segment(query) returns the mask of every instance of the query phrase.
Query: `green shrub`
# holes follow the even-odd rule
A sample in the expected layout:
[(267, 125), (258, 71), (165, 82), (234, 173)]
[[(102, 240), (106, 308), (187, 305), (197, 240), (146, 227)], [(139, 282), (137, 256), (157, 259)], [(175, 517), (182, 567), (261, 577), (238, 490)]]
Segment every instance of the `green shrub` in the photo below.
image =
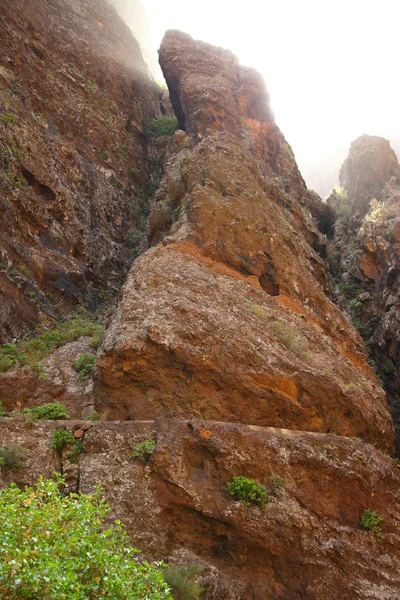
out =
[(152, 454), (156, 446), (156, 441), (149, 439), (150, 440), (145, 440), (136, 444), (129, 458), (142, 458), (148, 460)]
[(23, 414), (35, 419), (50, 420), (58, 420), (69, 419), (66, 407), (62, 403), (58, 402), (51, 402), (31, 408), (26, 408), (23, 410)]
[[(19, 445), (15, 445), (8, 447), (0, 447), (0, 466), (5, 469), (16, 470), (16, 469), (24, 467), (25, 465), (24, 459), (26, 454), (26, 449)], [(1, 591), (1, 585), (0, 588)]]
[(191, 565), (168, 565), (163, 571), (164, 579), (171, 589), (174, 600), (198, 600), (205, 589), (200, 585), (196, 583), (196, 578), (205, 568), (201, 565), (195, 563)]
[(254, 479), (249, 479), (243, 476), (234, 476), (231, 481), (226, 484), (226, 489), (231, 496), (238, 500), (242, 501), (247, 505), (253, 504), (264, 505), (267, 498), (267, 494), (265, 486), (256, 483)]
[(72, 365), (79, 375), (79, 378), (83, 380), (88, 377), (91, 373), (93, 369), (96, 359), (96, 354), (85, 352), (80, 355), (78, 359), (73, 362)]
[(72, 433), (64, 429), (57, 429), (53, 432), (53, 436), (51, 446), (60, 452), (67, 446), (73, 444), (77, 441), (74, 437)]
[(67, 457), (71, 462), (76, 462), (79, 455), (83, 449), (83, 445), (82, 441), (75, 438), (73, 434), (63, 429), (58, 429), (53, 432), (52, 444), (50, 445), (55, 449), (61, 453), (64, 448), (71, 445), (71, 451)]
[(384, 518), (379, 517), (375, 510), (367, 509), (363, 511), (360, 519), (360, 523), (361, 527), (365, 529), (370, 531), (375, 537), (379, 537), (382, 531), (380, 525)]
[(0, 491), (0, 547), (6, 550), (6, 560), (0, 560), (0, 585), (1, 597), (10, 600), (29, 598), (36, 600), (93, 600), (104, 598), (119, 600), (172, 600), (161, 570), (144, 561), (140, 563), (135, 556), (136, 550), (131, 547), (123, 525), (117, 520), (106, 530), (103, 520), (110, 510), (98, 490), (91, 495), (73, 493), (66, 497), (60, 494), (59, 487), (64, 481), (59, 476), (56, 481), (40, 479), (33, 488), (27, 487), (23, 492), (14, 485)]
[(147, 127), (146, 132), (150, 138), (155, 139), (161, 136), (165, 135), (170, 136), (177, 130), (178, 126), (178, 121), (176, 117), (164, 116), (151, 120)]
[(14, 366), (37, 366), (37, 363), (45, 358), (55, 350), (68, 342), (74, 341), (83, 336), (91, 337), (94, 339), (101, 339), (104, 332), (104, 326), (95, 321), (93, 316), (83, 310), (78, 310), (67, 320), (59, 322), (47, 329), (43, 327), (39, 328), (36, 336), (31, 338), (22, 340), (19, 344), (3, 344), (0, 348), (0, 372), (5, 372)]

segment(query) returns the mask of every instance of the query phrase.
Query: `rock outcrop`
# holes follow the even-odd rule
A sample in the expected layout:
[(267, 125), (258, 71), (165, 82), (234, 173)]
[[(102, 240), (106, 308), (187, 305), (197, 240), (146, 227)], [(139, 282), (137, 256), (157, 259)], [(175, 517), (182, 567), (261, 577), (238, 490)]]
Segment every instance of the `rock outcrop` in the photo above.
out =
[(339, 179), (341, 185), (346, 191), (351, 202), (352, 218), (358, 221), (364, 217), (369, 210), (371, 198), (381, 200), (386, 185), (393, 176), (400, 186), (400, 169), (396, 155), (387, 140), (376, 136), (363, 135), (351, 144), (349, 154), (341, 168)]
[[(393, 449), (393, 428), (384, 394), (366, 360), (367, 354), (359, 335), (326, 295), (325, 242), (309, 212), (317, 206), (297, 170), (293, 155), (274, 121), (258, 75), (240, 67), (232, 54), (195, 41), (180, 32), (167, 32), (159, 56), (170, 90), (171, 101), (183, 130), (175, 134), (165, 165), (165, 171), (149, 221), (149, 241), (154, 247), (137, 259), (128, 277), (99, 354), (94, 392), (96, 408), (106, 419), (161, 420), (157, 449), (147, 467), (156, 493), (157, 514), (150, 527), (160, 520), (168, 541), (164, 552), (184, 549), (217, 568), (221, 576), (233, 586), (228, 597), (215, 592), (212, 598), (318, 598), (324, 588), (324, 598), (337, 597), (338, 590), (349, 597), (395, 598), (400, 586), (392, 564), (383, 568), (386, 552), (394, 559), (392, 540), (371, 558), (372, 579), (359, 572), (361, 542), (357, 550), (348, 552), (345, 570), (335, 564), (346, 540), (361, 535), (347, 529), (363, 508), (349, 498), (367, 502), (360, 487), (376, 478), (385, 494), (386, 468), (396, 482), (399, 475), (391, 460), (377, 452), (374, 465), (368, 463), (371, 448), (348, 438), (360, 437), (391, 453)], [(307, 487), (306, 497), (286, 497), (264, 511), (236, 506), (227, 509), (224, 484), (233, 474), (244, 474), (266, 483), (275, 472), (290, 479), (290, 455), (303, 466), (299, 480), (325, 482), (323, 491)], [(347, 482), (326, 467), (339, 447), (344, 453), (337, 465)], [(392, 511), (393, 500), (382, 500), (381, 506)], [(398, 535), (396, 521), (391, 521), (394, 537)], [(319, 496), (320, 508), (310, 499)]]
[[(152, 419), (166, 414), (245, 422), (251, 424), (361, 435), (391, 448), (392, 428), (385, 401), (365, 360), (366, 354), (360, 338), (324, 293), (325, 264), (320, 255), (324, 250), (323, 239), (306, 211), (309, 196), (291, 154), (285, 153), (288, 189), (285, 193), (274, 184), (282, 166), (263, 151), (270, 144), (286, 144), (276, 125), (271, 121), (272, 142), (265, 127), (272, 118), (266, 96), (261, 100), (260, 80), (254, 73), (245, 80), (256, 84), (247, 88), (245, 108), (262, 105), (263, 111), (254, 113), (248, 126), (237, 103), (237, 61), (230, 53), (194, 41), (183, 33), (169, 32), (160, 49), (160, 61), (166, 74), (175, 111), (179, 95), (185, 122), (193, 133), (192, 146), (172, 151), (149, 221), (149, 239), (157, 247), (147, 252), (135, 264), (124, 287), (120, 304), (107, 332), (98, 363), (100, 373), (96, 387), (97, 409), (112, 418)], [(224, 111), (220, 107), (222, 96), (210, 94), (206, 110), (199, 110), (199, 80), (206, 94), (208, 80), (218, 82), (222, 76), (226, 85)], [(200, 74), (195, 69), (197, 55)]]
[[(66, 426), (64, 421), (32, 424), (19, 420), (1, 419), (0, 435), (4, 445), (23, 444), (27, 451), (26, 466), (11, 477), (21, 485), (44, 475), (50, 477), (55, 469), (66, 474), (69, 487), (74, 489), (78, 481), (80, 491), (91, 492), (100, 482), (112, 507), (110, 518), (123, 519), (135, 544), (153, 558), (169, 557), (202, 564), (205, 568), (202, 584), (206, 587), (205, 598), (233, 600), (289, 598), (317, 600), (322, 597), (331, 600), (341, 597), (355, 600), (368, 598), (396, 600), (400, 584), (398, 569), (400, 555), (398, 514), (400, 473), (389, 459), (370, 445), (344, 437), (191, 419), (187, 421), (167, 419), (156, 422), (146, 421), (95, 424), (84, 432), (84, 450), (75, 466), (50, 447), (54, 429)], [(239, 473), (265, 484), (269, 492), (269, 503), (263, 507), (248, 507), (229, 496), (225, 489), (226, 482)], [(377, 538), (359, 528), (360, 516), (366, 508), (374, 509), (383, 519), (381, 536)], [(131, 456), (137, 442), (152, 438), (158, 442), (149, 462)], [(73, 421), (66, 423), (69, 431), (79, 431), (89, 423)]]
[(132, 232), (142, 229), (148, 206), (147, 191), (147, 170), (143, 134), (146, 124), (159, 113), (158, 93), (150, 79), (137, 42), (106, 0), (56, 0), (51, 2), (2, 0), (0, 21), (0, 166), (1, 206), (0, 229), (0, 342), (9, 340), (34, 327), (41, 318), (69, 312), (78, 304), (95, 305), (103, 295), (117, 292), (130, 265)]
[(346, 196), (332, 196), (327, 202), (336, 207), (335, 235), (330, 252), (336, 279), (335, 283), (342, 307), (348, 310), (370, 348), (371, 356), (387, 392), (398, 434), (400, 433), (400, 287), (400, 168), (396, 157), (387, 140), (371, 136), (363, 136), (351, 144), (350, 152), (341, 170), (341, 180)]

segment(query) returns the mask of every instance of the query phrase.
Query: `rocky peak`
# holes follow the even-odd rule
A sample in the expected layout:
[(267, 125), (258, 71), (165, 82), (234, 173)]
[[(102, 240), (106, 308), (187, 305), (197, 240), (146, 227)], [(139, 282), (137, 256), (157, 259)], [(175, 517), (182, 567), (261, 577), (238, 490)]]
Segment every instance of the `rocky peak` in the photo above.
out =
[(339, 177), (341, 185), (346, 191), (352, 207), (352, 214), (357, 222), (368, 212), (371, 199), (381, 200), (384, 188), (393, 176), (400, 186), (400, 167), (395, 153), (391, 147), (389, 142), (382, 137), (363, 135), (355, 140), (351, 145), (349, 154), (341, 168)]

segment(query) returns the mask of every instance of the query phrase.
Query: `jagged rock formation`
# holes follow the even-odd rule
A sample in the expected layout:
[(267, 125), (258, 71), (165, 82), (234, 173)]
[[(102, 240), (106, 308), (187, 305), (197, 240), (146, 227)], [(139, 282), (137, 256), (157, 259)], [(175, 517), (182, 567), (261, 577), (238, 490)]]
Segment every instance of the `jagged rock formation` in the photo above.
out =
[[(300, 440), (319, 449), (299, 454), (309, 477), (318, 470), (315, 463), (327, 447), (347, 445), (348, 457), (357, 454), (360, 443), (347, 439), (336, 444), (329, 431), (344, 436), (360, 436), (392, 452), (393, 430), (384, 396), (366, 362), (366, 353), (358, 335), (324, 293), (325, 282), (324, 241), (308, 212), (316, 205), (299, 174), (290, 149), (273, 120), (261, 81), (255, 73), (240, 68), (232, 54), (195, 41), (180, 32), (167, 32), (159, 56), (170, 91), (172, 104), (186, 134), (177, 132), (149, 221), (149, 241), (155, 246), (136, 261), (130, 273), (98, 358), (98, 374), (94, 389), (96, 408), (110, 419), (150, 420), (168, 417), (158, 429), (158, 447), (148, 467), (158, 492), (157, 505), (172, 547), (188, 549), (218, 568), (221, 576), (235, 585), (230, 598), (317, 598), (323, 585), (325, 598), (337, 597), (338, 589), (353, 598), (397, 596), (400, 582), (374, 561), (373, 575), (357, 574), (357, 549), (346, 552), (345, 575), (336, 551), (315, 549), (342, 547), (326, 522), (332, 518), (338, 531), (355, 525), (354, 517), (348, 519), (341, 510), (328, 509), (329, 519), (304, 500), (302, 510), (312, 510), (319, 528), (327, 528), (318, 540), (304, 530), (297, 551), (293, 549), (296, 512), (291, 498), (266, 513), (227, 506), (223, 483), (233, 474), (243, 473), (265, 482), (277, 469), (278, 456), (292, 456)], [(349, 505), (354, 494), (336, 471), (329, 473), (326, 493), (336, 507)], [(384, 490), (383, 471), (374, 467), (358, 481), (377, 477)], [(390, 460), (379, 455), (389, 474), (396, 482), (399, 476)], [(297, 431), (326, 432), (321, 436)], [(359, 539), (353, 528), (348, 539)], [(270, 520), (276, 514), (276, 529)]]
[(143, 134), (146, 124), (159, 113), (158, 93), (150, 79), (137, 42), (106, 0), (69, 0), (41, 1), (3, 0), (1, 4), (0, 27), (0, 166), (1, 205), (0, 228), (0, 341), (8, 340), (35, 326), (42, 317), (70, 311), (77, 303), (96, 304), (102, 291), (115, 292), (131, 263), (130, 233), (141, 227), (147, 211), (145, 152)]
[(349, 155), (342, 167), (340, 177), (347, 197), (338, 198), (335, 194), (327, 201), (332, 207), (336, 206), (335, 240), (331, 246), (331, 255), (336, 278), (336, 284), (342, 293), (341, 307), (348, 309), (370, 347), (376, 368), (385, 385), (398, 433), (400, 428), (400, 311), (400, 167), (388, 141), (378, 137), (363, 136), (351, 144)]
[[(35, 424), (17, 418), (0, 420), (1, 445), (23, 444), (27, 449), (27, 466), (14, 475), (20, 484), (57, 470), (66, 473), (68, 490), (90, 491), (100, 483), (116, 517), (126, 522), (133, 541), (150, 558), (197, 562), (206, 565), (203, 580), (206, 600), (248, 600), (365, 598), (395, 600), (399, 594), (399, 472), (389, 455), (394, 449), (394, 431), (384, 394), (367, 362), (367, 353), (361, 337), (327, 296), (326, 242), (310, 212), (324, 218), (323, 208), (307, 190), (291, 150), (274, 121), (263, 82), (254, 71), (241, 67), (231, 53), (199, 42), (180, 32), (167, 32), (160, 51), (160, 62), (167, 79), (172, 105), (183, 128), (170, 139), (158, 139), (153, 152), (164, 161), (164, 173), (149, 220), (148, 237), (151, 248), (134, 262), (98, 354), (93, 391), (78, 390), (76, 406), (72, 406), (77, 383), (67, 365), (70, 345), (47, 359), (44, 370), (55, 375), (56, 381), (36, 382), (32, 395), (42, 388), (50, 399), (60, 394), (75, 415), (93, 401), (104, 422), (93, 425), (78, 420)], [(250, 477), (267, 486), (270, 501), (264, 507), (246, 506), (227, 495), (226, 484), (235, 474)], [(66, 454), (50, 450), (53, 432), (56, 427), (66, 427), (83, 441), (83, 452), (74, 466)], [(369, 507), (384, 519), (380, 538), (360, 529), (360, 516)], [(156, 447), (148, 461), (131, 458), (137, 442), (154, 439)], [(9, 407), (29, 399), (10, 398), (13, 374), (1, 380)]]

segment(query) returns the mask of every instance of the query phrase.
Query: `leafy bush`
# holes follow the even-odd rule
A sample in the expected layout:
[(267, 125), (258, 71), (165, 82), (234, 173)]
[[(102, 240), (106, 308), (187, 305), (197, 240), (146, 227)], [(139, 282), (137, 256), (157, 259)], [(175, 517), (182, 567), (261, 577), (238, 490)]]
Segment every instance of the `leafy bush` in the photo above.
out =
[(53, 436), (51, 446), (55, 449), (61, 452), (67, 445), (73, 444), (77, 441), (74, 437), (72, 433), (64, 429), (57, 429), (53, 432)]
[(363, 511), (360, 519), (360, 523), (363, 528), (370, 531), (375, 537), (379, 537), (382, 531), (380, 525), (384, 518), (379, 517), (375, 510), (367, 509)]
[(40, 479), (33, 488), (27, 487), (23, 492), (14, 485), (0, 491), (0, 547), (4, 549), (4, 559), (0, 563), (0, 596), (9, 600), (21, 600), (28, 597), (37, 600), (96, 600), (103, 597), (115, 600), (173, 600), (160, 570), (146, 562), (139, 562), (134, 556), (136, 550), (130, 546), (124, 527), (118, 520), (109, 528), (105, 529), (103, 521), (109, 510), (98, 489), (93, 495), (74, 494), (64, 497), (59, 493), (59, 487), (64, 481), (59, 476), (56, 481)]
[(32, 338), (22, 340), (19, 344), (3, 344), (0, 349), (0, 372), (5, 372), (14, 366), (18, 365), (25, 366), (37, 366), (37, 363), (45, 358), (55, 350), (68, 342), (74, 341), (83, 336), (86, 336), (98, 339), (101, 338), (104, 332), (104, 325), (100, 324), (94, 320), (93, 316), (83, 310), (78, 310), (72, 315), (70, 319), (59, 322), (47, 330), (43, 327), (39, 329), (36, 336)]
[(15, 470), (24, 467), (25, 465), (24, 459), (26, 454), (26, 449), (19, 445), (14, 445), (9, 447), (0, 447), (0, 466), (6, 469)]
[(148, 439), (150, 440), (145, 440), (136, 444), (135, 447), (130, 456), (130, 458), (142, 458), (148, 460), (152, 454), (156, 446), (156, 441)]
[(155, 139), (163, 135), (171, 136), (178, 128), (178, 121), (176, 117), (164, 116), (151, 120), (147, 127), (146, 132), (150, 138)]
[(247, 505), (253, 504), (264, 505), (267, 498), (267, 494), (265, 486), (256, 483), (255, 480), (247, 478), (243, 476), (234, 476), (231, 481), (226, 484), (226, 489), (231, 496), (238, 500), (242, 501)]
[(23, 414), (35, 419), (52, 420), (56, 420), (69, 419), (66, 407), (62, 403), (58, 402), (51, 402), (31, 408), (26, 408), (23, 410)]
[(79, 357), (79, 358), (72, 363), (73, 368), (78, 372), (79, 378), (83, 380), (88, 377), (91, 373), (93, 369), (96, 359), (96, 355), (88, 352), (83, 352)]
[(195, 581), (197, 577), (205, 568), (201, 565), (195, 563), (191, 565), (168, 565), (163, 571), (164, 578), (166, 582), (170, 587), (173, 595), (174, 600), (198, 600), (205, 589)]

